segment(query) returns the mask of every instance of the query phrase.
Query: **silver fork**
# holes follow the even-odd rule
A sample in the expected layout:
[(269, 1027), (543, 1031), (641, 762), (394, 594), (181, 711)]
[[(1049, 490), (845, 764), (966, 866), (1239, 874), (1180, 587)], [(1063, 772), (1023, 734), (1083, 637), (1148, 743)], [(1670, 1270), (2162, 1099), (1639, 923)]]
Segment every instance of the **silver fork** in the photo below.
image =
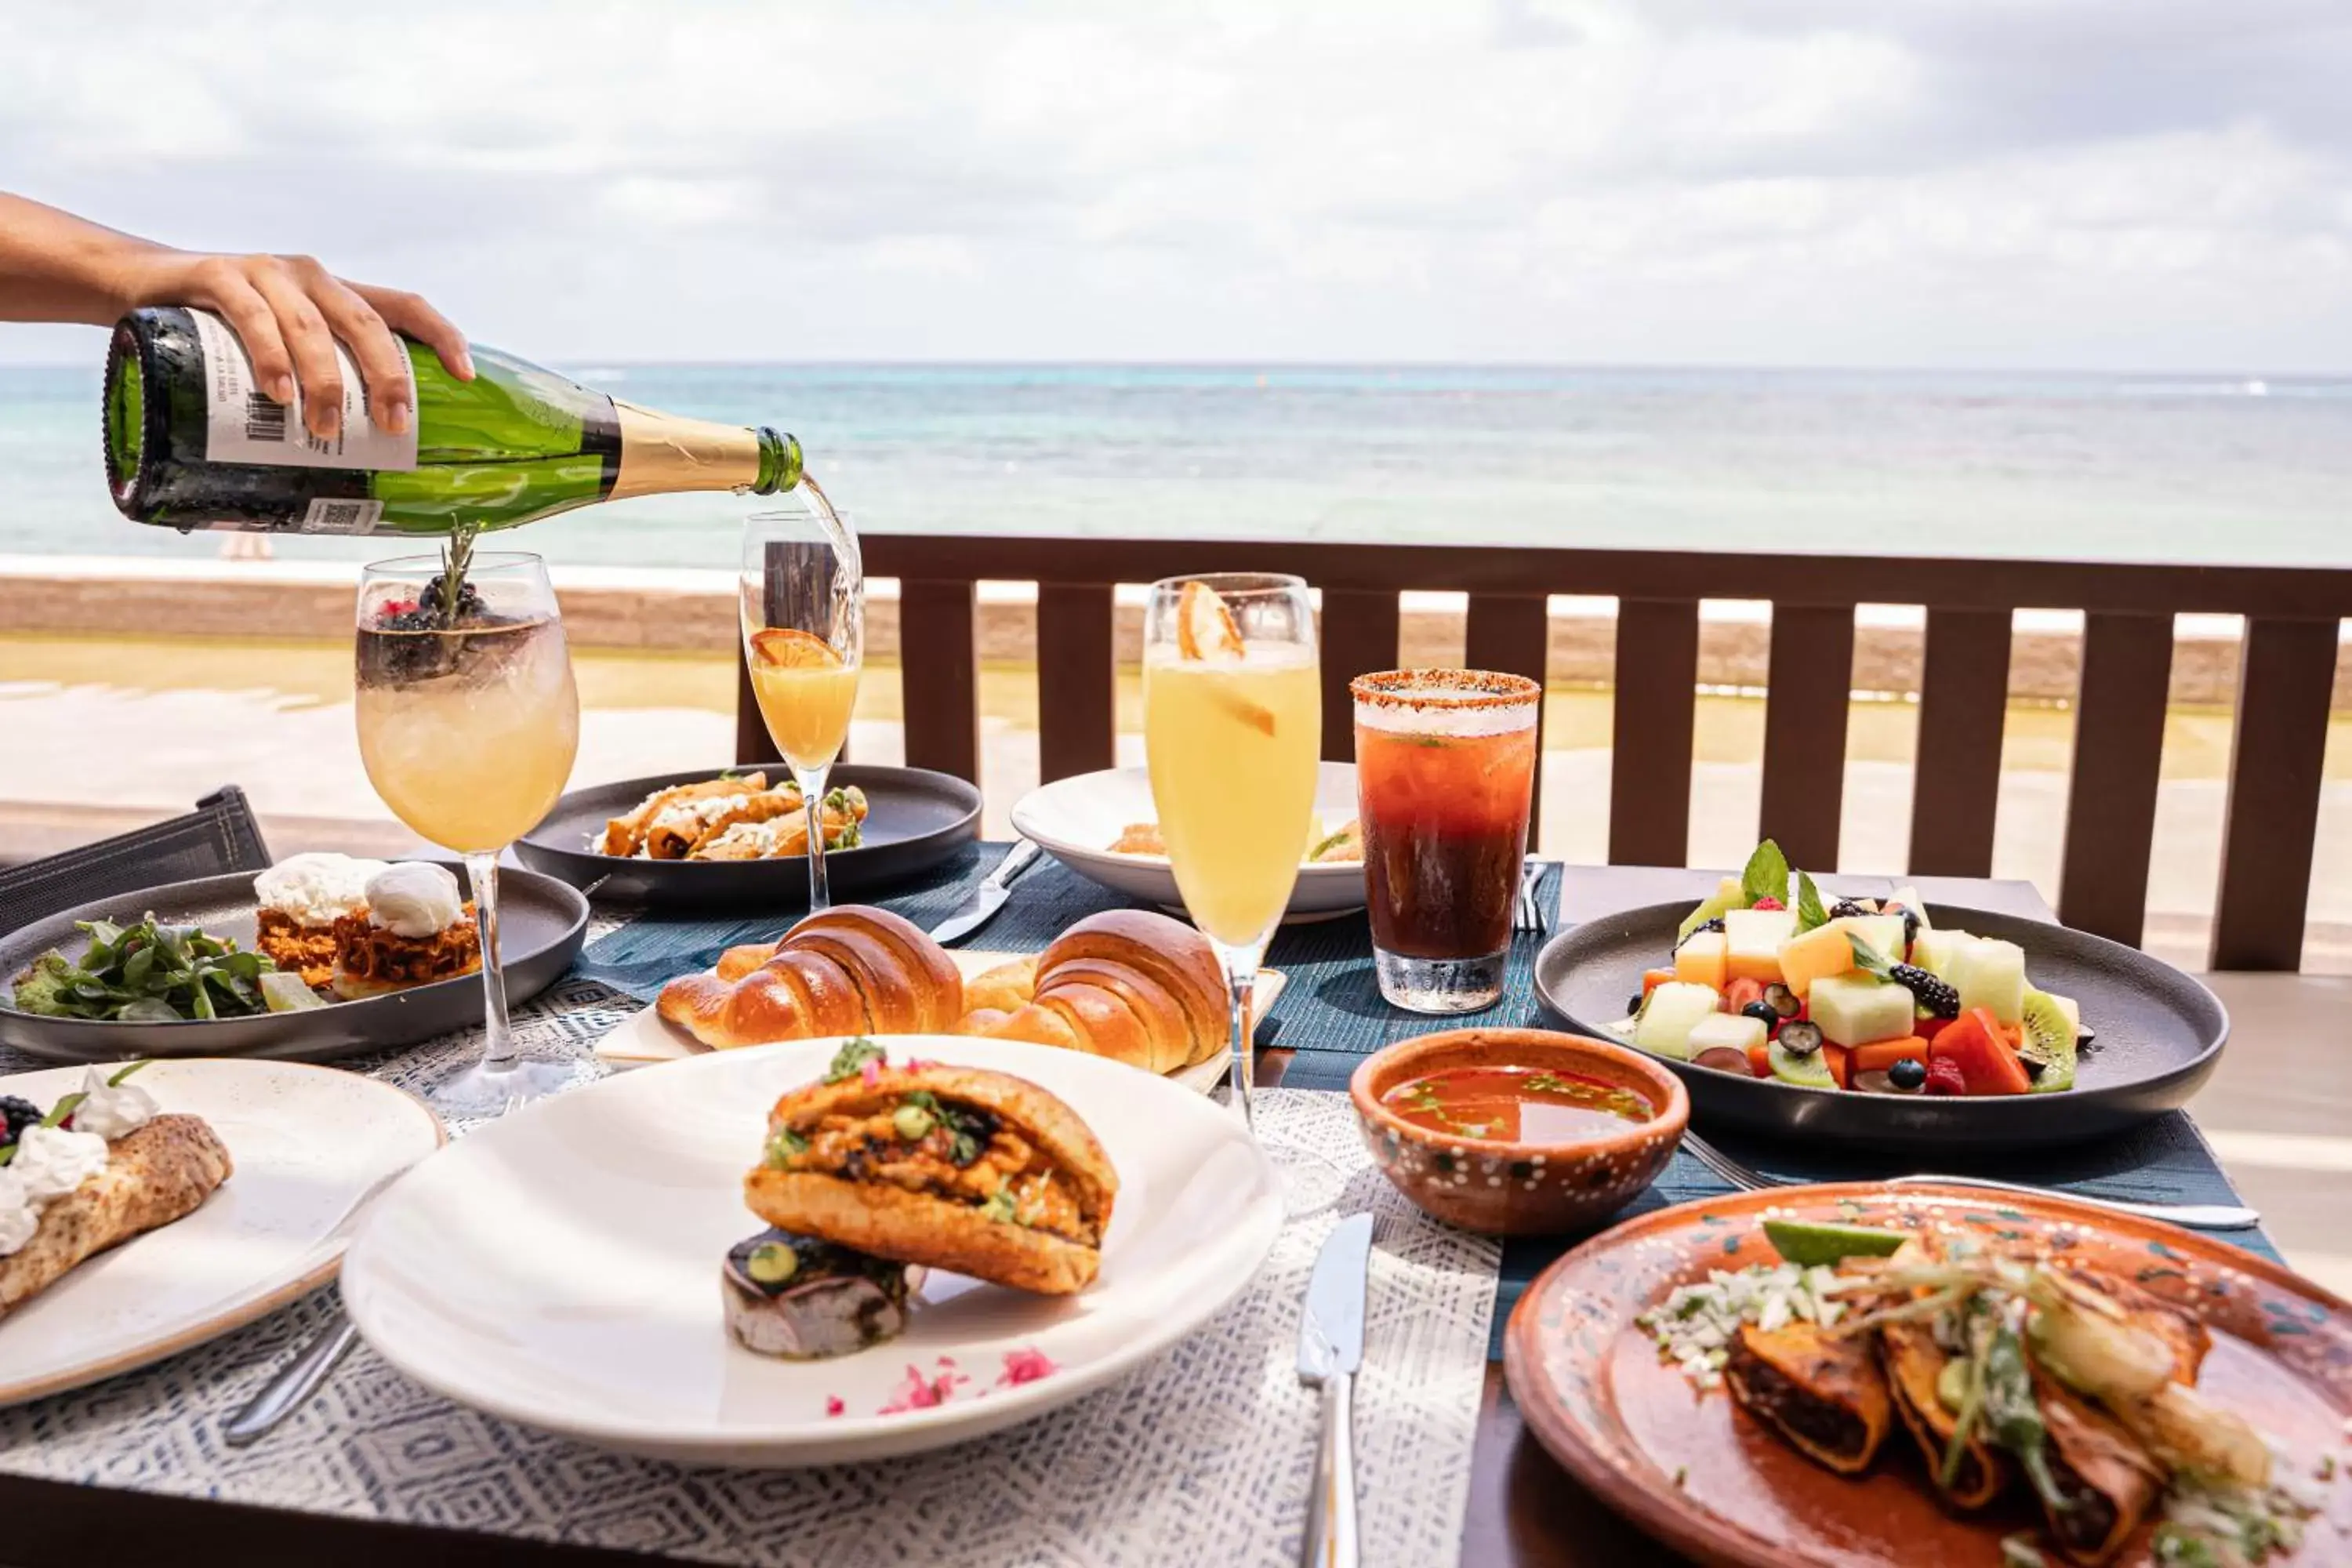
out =
[(1547, 931), (1549, 923), (1540, 906), (1538, 887), (1551, 863), (1534, 855), (1525, 859), (1515, 901), (1512, 930), (1521, 932), (1541, 932)]
[[(2093, 1196), (2077, 1193), (1963, 1175), (1912, 1173), (1882, 1178), (1888, 1184), (1952, 1184), (2039, 1197), (2056, 1196), (2099, 1208), (2202, 1230), (2227, 1230), (2254, 1227), (2262, 1221), (2257, 1210), (2222, 1205), (2152, 1204)], [(1798, 1179), (1765, 1173), (1732, 1159), (1694, 1131), (1685, 1131), (1680, 1146), (1734, 1188), (1751, 1192), (1802, 1184)]]

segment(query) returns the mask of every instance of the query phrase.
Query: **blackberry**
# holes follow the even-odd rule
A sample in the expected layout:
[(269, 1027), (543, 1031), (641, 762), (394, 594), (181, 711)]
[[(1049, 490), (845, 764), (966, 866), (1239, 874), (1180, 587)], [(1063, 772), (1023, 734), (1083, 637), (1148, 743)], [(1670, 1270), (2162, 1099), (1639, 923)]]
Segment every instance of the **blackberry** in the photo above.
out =
[[(417, 601), (402, 601), (402, 607), (386, 606), (392, 613), (378, 616), (375, 630), (414, 632), (446, 630), (450, 624), (442, 617), (437, 584), (425, 592)], [(475, 584), (468, 581), (460, 585), (457, 620), (461, 624), (473, 622), (486, 617), (487, 606)]]
[(37, 1106), (19, 1096), (0, 1096), (0, 1119), (5, 1119), (5, 1142), (15, 1143), (26, 1127), (38, 1124), (44, 1118), (44, 1112)]
[(1675, 945), (1675, 951), (1693, 938), (1703, 933), (1712, 931), (1722, 931), (1727, 929), (1725, 921), (1717, 916), (1696, 927), (1678, 940)]
[(1911, 991), (1917, 1005), (1927, 1009), (1931, 1016), (1946, 1019), (1958, 1018), (1960, 1009), (1959, 995), (1951, 985), (1926, 970), (1908, 964), (1895, 964), (1889, 970), (1889, 977)]
[(1840, 900), (1828, 911), (1832, 918), (1846, 918), (1868, 916), (1878, 912), (1874, 905), (1868, 906), (1850, 899)]

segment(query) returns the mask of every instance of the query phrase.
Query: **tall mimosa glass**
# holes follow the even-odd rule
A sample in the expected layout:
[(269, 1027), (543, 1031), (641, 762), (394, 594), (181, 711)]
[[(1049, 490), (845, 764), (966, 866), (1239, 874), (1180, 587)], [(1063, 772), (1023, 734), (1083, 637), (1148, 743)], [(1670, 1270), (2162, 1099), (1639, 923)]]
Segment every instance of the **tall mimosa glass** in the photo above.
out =
[(577, 1061), (528, 1059), (519, 1054), (509, 1027), (498, 924), (498, 860), (501, 852), (551, 809), (569, 777), (578, 743), (578, 699), (557, 604), (540, 557), (517, 552), (474, 555), (453, 617), (446, 611), (445, 563), (428, 555), (385, 562), (364, 569), (357, 605), (355, 716), (362, 761), (375, 790), (397, 817), (427, 840), (462, 855), (468, 873), (480, 939), (487, 1035), (479, 1060), (425, 1091), (435, 1107), (456, 1116), (491, 1116), (568, 1084), (580, 1069)]
[(862, 663), (864, 580), (856, 539), (848, 524), (816, 496), (814, 510), (762, 512), (746, 520), (740, 584), (740, 620), (750, 679), (767, 730), (802, 794), (807, 828), (811, 911), (828, 908), (824, 802), (827, 778), (846, 740)]
[(1265, 948), (1283, 914), (1312, 831), (1321, 724), (1315, 622), (1306, 584), (1296, 577), (1230, 574), (1162, 581), (1153, 586), (1147, 614), (1143, 683), (1147, 757), (1159, 823), (1184, 905), (1217, 952), (1229, 989), (1234, 1099), (1254, 1131), (1251, 995)]

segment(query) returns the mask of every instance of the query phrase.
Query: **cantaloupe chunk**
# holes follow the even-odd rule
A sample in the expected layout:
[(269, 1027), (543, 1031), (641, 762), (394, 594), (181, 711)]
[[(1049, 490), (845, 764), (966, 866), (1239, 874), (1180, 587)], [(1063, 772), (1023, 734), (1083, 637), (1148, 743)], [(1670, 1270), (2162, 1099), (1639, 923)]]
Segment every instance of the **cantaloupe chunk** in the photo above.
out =
[(1675, 956), (1676, 979), (1681, 982), (1702, 984), (1719, 991), (1725, 986), (1727, 978), (1727, 940), (1724, 931), (1702, 931), (1689, 938), (1677, 951)]
[(1853, 968), (1852, 943), (1843, 923), (1834, 921), (1791, 938), (1781, 945), (1778, 954), (1781, 981), (1801, 999), (1807, 997), (1817, 979), (1848, 972)]
[(1725, 916), (1727, 948), (1727, 971), (1730, 979), (1749, 978), (1765, 984), (1782, 981), (1779, 954), (1780, 946), (1794, 934), (1795, 914), (1790, 910), (1732, 910)]

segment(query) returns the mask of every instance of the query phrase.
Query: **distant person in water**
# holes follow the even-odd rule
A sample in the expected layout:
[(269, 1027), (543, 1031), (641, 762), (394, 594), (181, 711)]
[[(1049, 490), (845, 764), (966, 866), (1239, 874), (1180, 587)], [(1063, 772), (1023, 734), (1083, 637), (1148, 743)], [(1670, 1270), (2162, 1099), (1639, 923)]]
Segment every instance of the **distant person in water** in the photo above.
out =
[(432, 348), (457, 378), (471, 379), (473, 371), (465, 338), (453, 324), (416, 294), (337, 279), (310, 256), (226, 255), (183, 251), (111, 230), (34, 201), (0, 192), (0, 321), (67, 322), (110, 326), (130, 310), (154, 304), (209, 308), (229, 322), (247, 351), (259, 388), (280, 403), (291, 402), (299, 383), (306, 426), (321, 439), (339, 432), (344, 388), (333, 341), (344, 342), (363, 380), (369, 420), (394, 434), (408, 428), (415, 406), (408, 358), (394, 333), (404, 333)]

